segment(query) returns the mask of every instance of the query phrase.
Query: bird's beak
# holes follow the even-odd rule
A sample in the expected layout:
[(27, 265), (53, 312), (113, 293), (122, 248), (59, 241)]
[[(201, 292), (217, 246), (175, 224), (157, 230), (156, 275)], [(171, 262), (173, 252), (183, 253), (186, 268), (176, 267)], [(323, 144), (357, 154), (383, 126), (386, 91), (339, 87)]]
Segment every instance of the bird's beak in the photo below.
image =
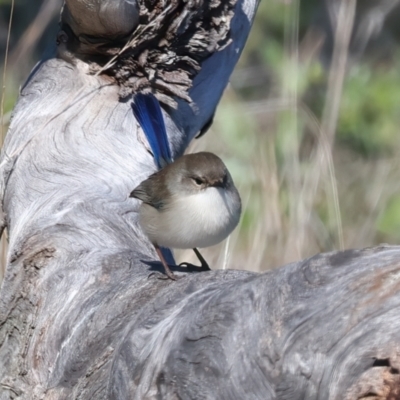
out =
[(224, 186), (224, 181), (221, 179), (213, 181), (212, 181), (210, 185), (210, 186), (215, 187), (219, 187), (223, 188)]

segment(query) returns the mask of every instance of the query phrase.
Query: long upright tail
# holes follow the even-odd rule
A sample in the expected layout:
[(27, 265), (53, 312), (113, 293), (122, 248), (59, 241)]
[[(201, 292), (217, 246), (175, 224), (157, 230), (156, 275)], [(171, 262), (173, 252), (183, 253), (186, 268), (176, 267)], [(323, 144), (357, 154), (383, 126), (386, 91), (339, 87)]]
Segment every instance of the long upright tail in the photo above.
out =
[(172, 158), (164, 121), (160, 105), (158, 101), (154, 95), (150, 93), (148, 94), (138, 93), (134, 96), (134, 100), (131, 106), (135, 116), (143, 130), (147, 138), (153, 154), (156, 164), (159, 169), (172, 162)]

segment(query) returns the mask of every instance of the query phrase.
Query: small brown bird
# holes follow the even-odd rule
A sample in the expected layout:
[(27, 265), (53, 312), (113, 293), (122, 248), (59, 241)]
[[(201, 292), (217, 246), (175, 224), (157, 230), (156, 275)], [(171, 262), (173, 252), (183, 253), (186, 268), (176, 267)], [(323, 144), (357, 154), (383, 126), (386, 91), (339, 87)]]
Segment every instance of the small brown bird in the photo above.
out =
[(220, 158), (210, 152), (200, 152), (183, 156), (152, 175), (132, 191), (130, 196), (139, 199), (143, 202), (139, 211), (139, 223), (145, 233), (154, 245), (169, 278), (177, 279), (171, 271), (161, 252), (160, 247), (169, 247), (183, 249), (193, 248), (203, 267), (208, 267), (205, 261), (196, 248), (212, 246), (225, 239), (238, 224), (241, 213), (241, 199), (228, 170)]

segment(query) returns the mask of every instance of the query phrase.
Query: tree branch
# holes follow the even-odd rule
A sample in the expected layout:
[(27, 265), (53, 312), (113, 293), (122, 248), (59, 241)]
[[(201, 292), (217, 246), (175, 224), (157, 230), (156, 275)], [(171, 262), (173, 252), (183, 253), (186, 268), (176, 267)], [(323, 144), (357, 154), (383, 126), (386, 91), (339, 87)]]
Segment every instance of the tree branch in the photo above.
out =
[[(129, 99), (121, 100), (119, 83), (111, 74), (93, 74), (93, 65), (100, 63), (98, 48), (106, 51), (101, 55), (103, 63), (112, 56), (108, 50), (120, 46), (122, 38), (135, 29), (137, 8), (133, 2), (68, 2), (63, 11), (62, 28), (58, 37), (58, 56), (42, 63), (35, 69), (21, 92), (3, 148), (0, 167), (0, 190), (4, 225), (8, 227), (10, 239), (7, 270), (2, 285), (0, 300), (0, 398), (44, 399), (83, 398), (89, 399), (130, 398), (138, 391), (122, 375), (135, 368), (134, 360), (123, 360), (127, 352), (123, 345), (144, 309), (149, 305), (153, 310), (147, 316), (155, 316), (159, 302), (174, 298), (173, 304), (178, 305), (180, 296), (187, 297), (193, 286), (211, 285), (217, 272), (205, 276), (181, 272), (184, 278), (175, 285), (158, 279), (160, 266), (150, 244), (137, 225), (138, 201), (128, 198), (131, 189), (155, 170), (154, 162), (137, 130), (137, 124), (131, 111)], [(229, 35), (233, 43), (198, 60), (200, 68), (189, 91), (192, 104), (175, 98), (176, 108), (165, 114), (172, 151), (175, 156), (183, 153), (187, 144), (207, 122), (213, 113), (245, 42), (256, 6), (252, 0), (236, 3)], [(229, 272), (224, 280), (249, 274)], [(166, 294), (150, 306), (150, 299), (156, 299), (162, 291)]]

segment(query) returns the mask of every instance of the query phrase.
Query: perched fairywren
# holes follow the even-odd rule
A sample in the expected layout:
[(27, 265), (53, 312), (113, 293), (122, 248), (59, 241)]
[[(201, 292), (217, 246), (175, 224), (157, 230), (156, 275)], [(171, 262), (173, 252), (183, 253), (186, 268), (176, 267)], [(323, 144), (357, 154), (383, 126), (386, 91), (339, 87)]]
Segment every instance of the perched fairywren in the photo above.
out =
[[(210, 152), (203, 152), (185, 155), (171, 162), (167, 137), (161, 111), (155, 112), (160, 106), (154, 96), (139, 94), (135, 96), (135, 103), (132, 107), (139, 122), (148, 138), (154, 154), (157, 162), (157, 154), (160, 161), (156, 163), (161, 167), (163, 162), (167, 163), (165, 167), (153, 174), (133, 190), (129, 196), (142, 200), (139, 212), (139, 222), (143, 230), (155, 247), (167, 274), (172, 279), (176, 279), (165, 260), (160, 247), (168, 247), (184, 249), (193, 248), (202, 265), (203, 269), (210, 269), (196, 248), (212, 246), (225, 239), (238, 224), (241, 212), (241, 202), (240, 197), (229, 172), (220, 158)], [(153, 120), (149, 114), (152, 110), (157, 119)], [(152, 143), (159, 143), (158, 147), (154, 149)]]
[[(239, 194), (227, 169), (221, 159), (212, 153), (202, 152), (183, 156), (151, 176), (140, 184), (130, 195), (143, 201), (139, 213), (139, 222), (143, 230), (155, 246), (178, 248), (183, 249), (212, 246), (225, 239), (237, 225), (241, 214), (241, 202)], [(168, 274), (168, 267), (160, 251), (160, 257)]]

